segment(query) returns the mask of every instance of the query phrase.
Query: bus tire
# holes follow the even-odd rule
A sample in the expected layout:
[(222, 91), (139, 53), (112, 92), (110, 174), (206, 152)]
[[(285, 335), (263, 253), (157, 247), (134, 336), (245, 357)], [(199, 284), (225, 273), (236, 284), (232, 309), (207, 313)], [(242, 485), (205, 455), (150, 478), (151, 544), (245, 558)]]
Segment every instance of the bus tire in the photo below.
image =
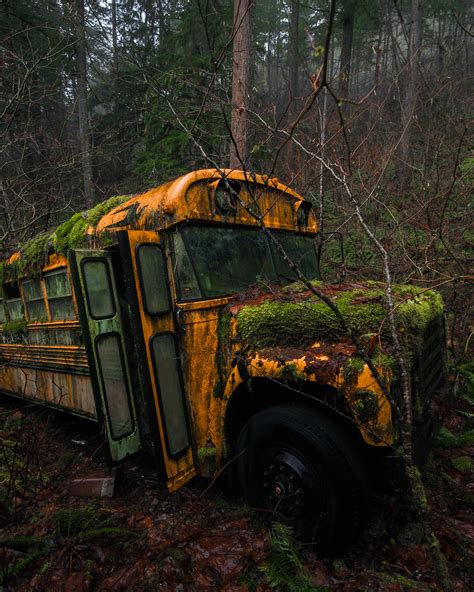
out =
[(251, 506), (262, 511), (272, 520), (280, 520), (292, 526), (296, 538), (306, 543), (313, 544), (318, 552), (327, 556), (333, 556), (341, 553), (353, 543), (364, 520), (369, 494), (368, 479), (361, 452), (343, 426), (332, 418), (305, 407), (275, 406), (259, 412), (250, 419), (241, 431), (237, 441), (236, 460), (238, 477), (244, 496)]

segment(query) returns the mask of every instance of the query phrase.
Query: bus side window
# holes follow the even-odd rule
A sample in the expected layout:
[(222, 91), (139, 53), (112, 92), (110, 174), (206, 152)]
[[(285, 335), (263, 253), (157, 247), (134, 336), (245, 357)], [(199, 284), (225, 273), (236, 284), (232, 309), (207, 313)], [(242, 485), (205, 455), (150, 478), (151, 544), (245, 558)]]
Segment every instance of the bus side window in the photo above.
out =
[(9, 321), (20, 321), (24, 320), (24, 313), (22, 301), (18, 284), (6, 284), (5, 286), (6, 306), (8, 313)]
[(28, 319), (30, 321), (47, 321), (47, 312), (41, 284), (41, 281), (39, 278), (22, 282), (22, 287), (26, 308)]
[(58, 269), (45, 274), (44, 279), (51, 317), (51, 321), (75, 319), (75, 313), (69, 279), (65, 269)]

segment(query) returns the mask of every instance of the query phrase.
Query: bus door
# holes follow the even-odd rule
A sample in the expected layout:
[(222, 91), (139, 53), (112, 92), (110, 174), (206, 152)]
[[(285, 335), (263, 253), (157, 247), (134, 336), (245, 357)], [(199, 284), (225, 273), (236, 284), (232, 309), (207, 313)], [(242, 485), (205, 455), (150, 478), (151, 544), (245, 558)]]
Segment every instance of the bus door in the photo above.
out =
[(188, 412), (183, 385), (178, 336), (176, 332), (173, 305), (168, 278), (165, 254), (158, 234), (151, 231), (117, 231), (121, 261), (128, 293), (127, 297), (133, 314), (134, 308), (136, 317), (134, 336), (138, 341), (137, 348), (145, 362), (144, 364), (149, 386), (146, 390), (152, 397), (150, 419), (155, 425), (155, 449), (158, 449), (162, 460), (168, 489), (172, 491), (182, 486), (196, 474), (193, 458)]
[(99, 250), (77, 250), (68, 252), (75, 293), (85, 341), (98, 416), (105, 424), (110, 459), (114, 464), (141, 449), (141, 443), (134, 400), (130, 369), (130, 359), (116, 281), (113, 271), (111, 252)]

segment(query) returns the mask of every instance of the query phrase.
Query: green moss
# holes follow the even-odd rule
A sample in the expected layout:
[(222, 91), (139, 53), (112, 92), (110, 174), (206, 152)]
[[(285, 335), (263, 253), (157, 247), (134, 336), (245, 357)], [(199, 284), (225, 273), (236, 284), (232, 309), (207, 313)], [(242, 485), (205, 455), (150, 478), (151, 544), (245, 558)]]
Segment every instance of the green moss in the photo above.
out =
[(8, 270), (15, 279), (24, 276), (28, 271), (33, 275), (40, 272), (41, 267), (46, 263), (51, 245), (51, 236), (46, 233), (37, 236), (20, 246), (21, 256), (10, 265)]
[(88, 236), (87, 231), (89, 227), (95, 228), (102, 217), (114, 208), (129, 200), (129, 194), (110, 198), (85, 212), (76, 213), (57, 227), (53, 232), (39, 235), (19, 246), (20, 258), (5, 268), (3, 264), (0, 270), (0, 280), (3, 280), (4, 270), (11, 279), (17, 279), (27, 274), (39, 273), (41, 268), (46, 262), (51, 250), (61, 253), (66, 253), (70, 249), (88, 246)]
[(364, 423), (377, 418), (379, 410), (377, 397), (375, 393), (371, 391), (363, 390), (365, 391), (358, 391), (355, 395), (351, 402), (351, 405), (355, 410), (358, 420)]
[(297, 365), (294, 363), (285, 363), (281, 368), (278, 374), (278, 378), (284, 381), (292, 383), (295, 382), (304, 381), (306, 378), (305, 374), (301, 373), (298, 369)]
[(204, 446), (198, 449), (198, 457), (201, 461), (202, 460), (210, 458), (215, 458), (216, 454), (216, 448), (211, 446)]
[(411, 487), (412, 494), (414, 506), (420, 509), (427, 509), (428, 505), (426, 496), (426, 492), (419, 469), (415, 466), (408, 466), (408, 464), (405, 468), (407, 477)]
[(344, 382), (349, 383), (357, 379), (357, 376), (363, 371), (365, 364), (364, 360), (358, 356), (353, 356), (346, 361), (344, 365), (343, 372)]
[(90, 226), (96, 227), (102, 217), (116, 207), (117, 207), (130, 199), (132, 195), (121, 195), (112, 197), (98, 204), (87, 212), (87, 219)]
[(459, 456), (459, 457), (451, 459), (451, 463), (455, 469), (463, 474), (467, 475), (473, 473), (474, 466), (472, 459), (468, 456)]
[(19, 320), (17, 321), (10, 321), (3, 324), (0, 330), (4, 335), (15, 336), (24, 333), (26, 333), (27, 329), (27, 324), (26, 320)]
[[(296, 294), (301, 293), (307, 290), (307, 286), (302, 282), (296, 281), (288, 285), (283, 288), (283, 291), (287, 293)], [(315, 288), (323, 288), (326, 284), (320, 280), (314, 280), (310, 282)]]
[(52, 236), (54, 249), (58, 252), (64, 253), (69, 249), (83, 247), (87, 246), (88, 241), (87, 230), (90, 227), (96, 227), (102, 217), (110, 211), (131, 198), (128, 194), (123, 196), (115, 196), (97, 205), (88, 211), (74, 214), (73, 216), (58, 227)]
[(376, 367), (382, 370), (387, 371), (391, 371), (395, 370), (396, 366), (396, 362), (394, 357), (390, 355), (381, 352), (378, 350), (372, 357), (373, 362)]
[[(309, 295), (305, 302), (292, 302), (271, 299), (260, 304), (244, 306), (237, 315), (238, 332), (241, 339), (257, 348), (280, 346), (307, 346), (317, 340), (337, 341), (346, 335), (339, 320), (331, 309), (314, 295)], [(394, 286), (393, 290), (397, 307), (395, 313), (397, 322), (408, 354), (416, 354), (421, 344), (421, 338), (430, 321), (442, 314), (443, 308), (442, 299), (438, 293), (431, 291), (423, 292), (420, 288), (409, 286)], [(390, 331), (385, 303), (385, 292), (383, 288), (364, 287), (351, 290), (339, 291), (333, 299), (345, 321), (358, 336), (382, 333), (382, 338), (390, 338)], [(379, 355), (379, 362), (392, 366), (393, 359)]]
[(88, 224), (85, 213), (76, 213), (69, 219), (61, 224), (52, 235), (52, 240), (55, 251), (62, 253), (66, 252), (68, 248), (73, 248), (80, 245), (85, 239), (85, 234), (88, 227)]

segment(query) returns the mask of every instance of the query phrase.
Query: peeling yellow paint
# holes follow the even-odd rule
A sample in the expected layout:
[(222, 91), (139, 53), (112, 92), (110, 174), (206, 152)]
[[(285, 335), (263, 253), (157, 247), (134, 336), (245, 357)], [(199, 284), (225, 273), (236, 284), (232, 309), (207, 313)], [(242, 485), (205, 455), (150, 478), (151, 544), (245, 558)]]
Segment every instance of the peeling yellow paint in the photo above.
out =
[[(136, 196), (112, 210), (101, 219), (96, 228), (97, 233), (116, 229), (119, 225), (121, 229), (161, 230), (186, 220), (200, 220), (218, 223), (246, 224), (258, 226), (259, 222), (251, 214), (248, 210), (257, 207), (266, 225), (274, 229), (293, 230), (298, 229), (303, 232), (315, 233), (317, 229), (315, 214), (305, 207), (307, 213), (304, 227), (300, 227), (298, 212), (303, 205), (309, 205), (300, 195), (276, 179), (260, 175), (252, 175), (240, 171), (207, 169), (193, 172)], [(227, 181), (242, 182), (238, 198), (245, 206), (235, 202), (235, 213), (220, 212), (214, 201), (216, 186), (223, 175)]]

